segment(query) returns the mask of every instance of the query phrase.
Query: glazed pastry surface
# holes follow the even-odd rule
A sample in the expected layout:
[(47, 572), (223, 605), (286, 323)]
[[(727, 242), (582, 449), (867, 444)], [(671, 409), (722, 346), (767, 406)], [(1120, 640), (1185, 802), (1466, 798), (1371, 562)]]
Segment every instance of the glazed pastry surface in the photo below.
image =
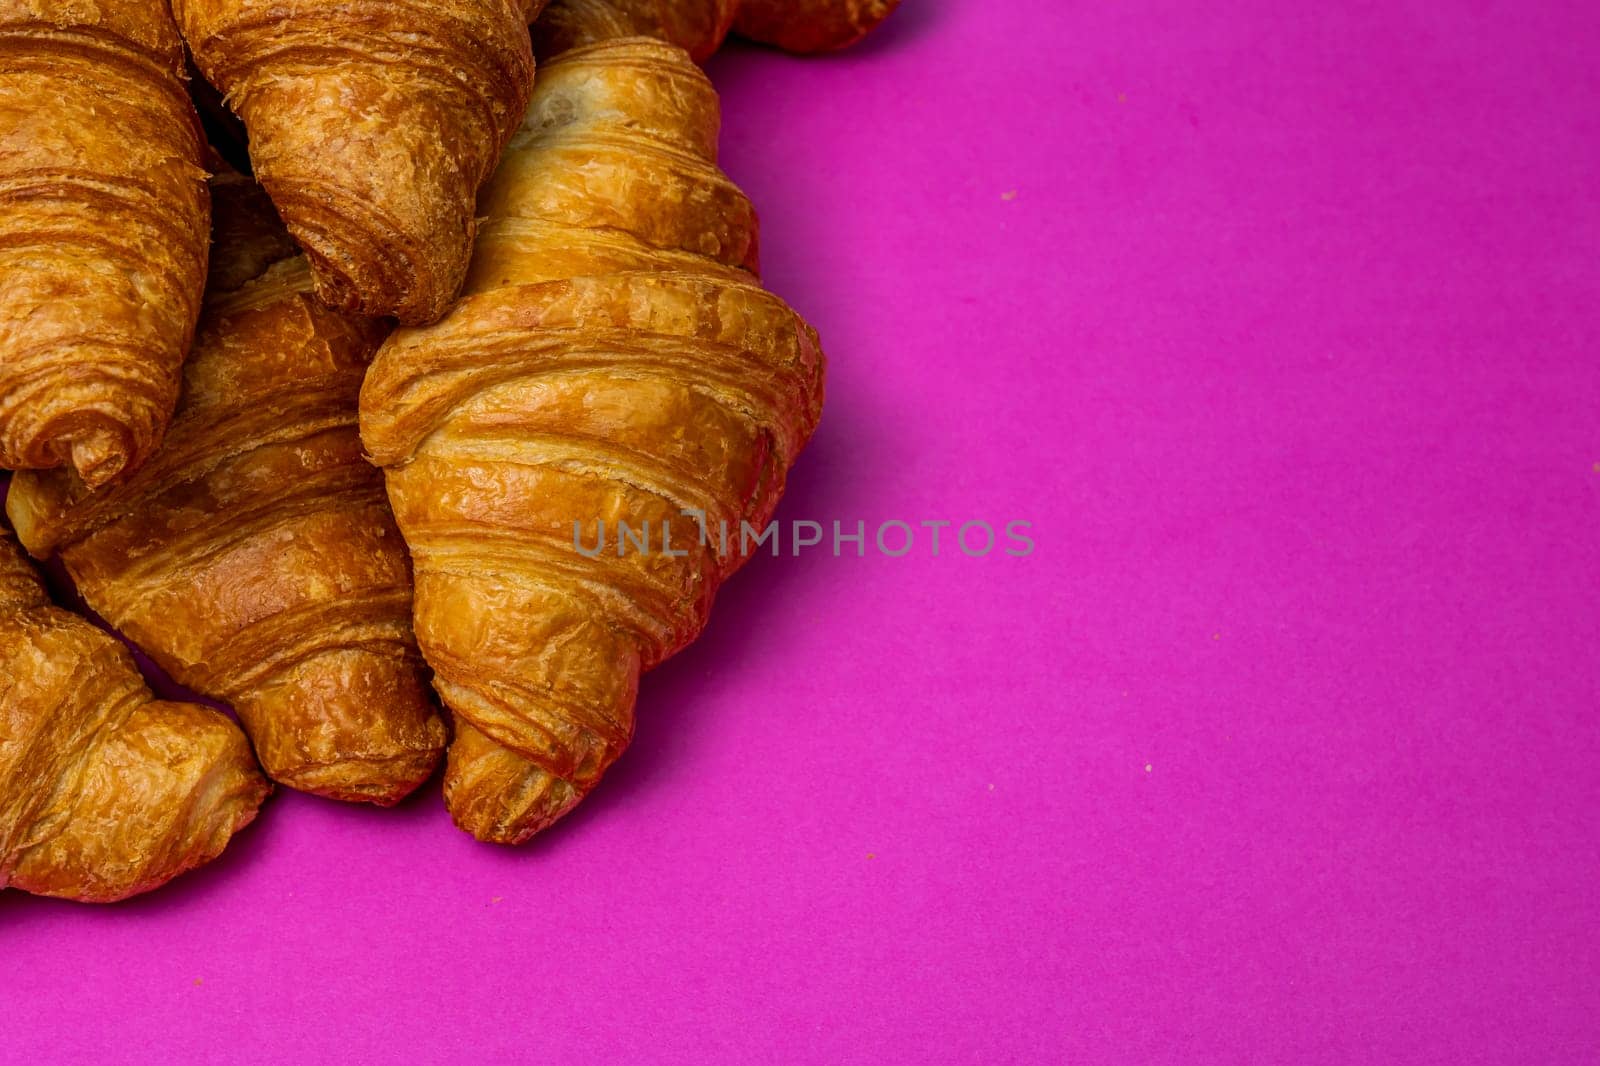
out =
[(222, 92), (248, 129), (252, 167), (310, 262), (316, 293), (331, 307), (349, 313), (394, 316), (409, 324), (439, 319), (458, 292), (473, 247), (475, 197), (524, 111), (534, 74), (526, 21), (535, 12), (520, 0), (341, 0), (335, 3), (286, 3), (282, 0), (175, 0), (174, 9), (199, 69)]
[(367, 362), (388, 330), (381, 322), (330, 312), (312, 296), (309, 272), (253, 182), (234, 174), (217, 179), (218, 249), (199, 337), (186, 372), (185, 394), (164, 449), (130, 480), (94, 494), (65, 472), (19, 475), (7, 504), (23, 542), (38, 556), (59, 552), (87, 602), (184, 685), (235, 707), (270, 777), (288, 786), (337, 799), (391, 804), (426, 780), (442, 754), (447, 733), (430, 695), (410, 625), (411, 585), (408, 558), (389, 511), (381, 473), (364, 460), (356, 426), (357, 397)]
[[(756, 280), (756, 217), (749, 202), (714, 164), (719, 105), (711, 85), (683, 51), (652, 40), (628, 39), (575, 49), (544, 68), (531, 107), (483, 201), (484, 226), (465, 300), (435, 328), (400, 331), (383, 346), (362, 391), (362, 430), (369, 454), (386, 469), (390, 498), (416, 564), (416, 634), (457, 725), (446, 776), (446, 801), (457, 822), (483, 840), (518, 843), (561, 816), (593, 788), (631, 739), (639, 675), (694, 640), (705, 624), (715, 590), (744, 560), (697, 536), (700, 522), (765, 525), (781, 495), (787, 470), (818, 422), (824, 362), (814, 331)], [(601, 522), (655, 530), (648, 552), (579, 552), (576, 541), (592, 544)], [(663, 522), (671, 529), (671, 551), (659, 550)]]
[(199, 125), (182, 78), (184, 50), (164, 0), (0, 0), (0, 469), (47, 469), (69, 464), (90, 485), (101, 485), (139, 466), (159, 444), (178, 397), (180, 370), (194, 330), (206, 274), (209, 218)]
[(0, 527), (0, 887), (87, 902), (111, 902), (153, 889), (220, 854), (234, 834), (251, 821), (268, 791), (239, 729), (225, 717), (200, 705), (154, 700), (128, 651), (117, 640), (76, 615), (54, 606), (7, 531)]

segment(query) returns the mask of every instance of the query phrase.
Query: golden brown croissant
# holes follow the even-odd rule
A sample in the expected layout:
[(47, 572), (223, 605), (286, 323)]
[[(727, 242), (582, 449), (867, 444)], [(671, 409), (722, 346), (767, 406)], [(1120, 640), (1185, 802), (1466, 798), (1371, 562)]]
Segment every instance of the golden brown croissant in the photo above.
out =
[(160, 441), (179, 395), (180, 369), (195, 327), (205, 278), (209, 223), (200, 129), (182, 79), (183, 47), (164, 0), (0, 0), (0, 467), (44, 469), (71, 464), (90, 485), (100, 485), (141, 464)]
[(234, 833), (249, 823), (270, 789), (257, 770), (242, 732), (225, 717), (200, 705), (155, 701), (124, 646), (80, 617), (50, 605), (44, 588), (6, 532), (0, 527), (0, 886), (88, 902), (110, 902), (149, 890), (220, 855)]
[(697, 62), (705, 62), (720, 46), (731, 29), (745, 37), (798, 53), (812, 53), (842, 48), (858, 41), (892, 12), (900, 0), (553, 0), (533, 27), (535, 51), (542, 61), (577, 46), (633, 35), (654, 37), (685, 48)]
[(387, 330), (377, 321), (342, 317), (313, 299), (309, 274), (254, 184), (234, 174), (215, 183), (219, 236), (211, 289), (186, 377), (185, 394), (163, 450), (129, 480), (91, 495), (65, 471), (17, 476), (8, 506), (24, 543), (37, 555), (58, 550), (86, 600), (181, 683), (235, 706), (270, 777), (292, 787), (340, 799), (393, 803), (428, 777), (444, 749), (446, 729), (432, 702), (410, 626), (410, 565), (385, 501), (382, 475), (363, 458), (356, 426), (356, 399), (366, 363)]
[(280, 0), (175, 0), (174, 9), (199, 69), (223, 92), (248, 129), (254, 171), (309, 258), (318, 295), (334, 309), (424, 323), (441, 316), (460, 288), (473, 241), (475, 197), (525, 108), (533, 73), (523, 0), (365, 0), (288, 4)]
[[(416, 633), (458, 727), (447, 768), (446, 799), (456, 821), (483, 840), (518, 843), (559, 817), (593, 787), (632, 737), (638, 675), (693, 641), (705, 624), (714, 593), (743, 557), (697, 538), (699, 527), (765, 525), (783, 489), (786, 472), (818, 422), (824, 360), (812, 329), (755, 279), (756, 217), (747, 200), (715, 165), (719, 105), (711, 85), (683, 51), (652, 40), (630, 39), (575, 49), (542, 70), (534, 101), (483, 201), (487, 217), (465, 299), (434, 328), (400, 331), (379, 351), (361, 395), (363, 440), (387, 473), (390, 497), (416, 566)], [(649, 553), (579, 552), (575, 522), (592, 542), (599, 520), (652, 530)], [(673, 554), (661, 550), (665, 522)]]

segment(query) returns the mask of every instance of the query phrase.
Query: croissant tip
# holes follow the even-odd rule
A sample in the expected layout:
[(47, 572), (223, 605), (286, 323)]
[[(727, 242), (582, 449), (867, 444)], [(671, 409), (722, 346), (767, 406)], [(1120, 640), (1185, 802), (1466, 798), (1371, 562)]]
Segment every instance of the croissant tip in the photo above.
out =
[(515, 847), (524, 844), (538, 832), (541, 827), (525, 827), (485, 820), (481, 822), (471, 815), (465, 815), (451, 810), (452, 823), (459, 829), (467, 833), (480, 843), (490, 844), (505, 847)]
[(120, 433), (102, 426), (90, 429), (73, 437), (70, 444), (70, 462), (80, 478), (90, 489), (96, 489), (113, 480), (125, 471), (129, 464), (129, 453), (124, 436)]
[(507, 846), (520, 846), (564, 817), (581, 801), (588, 791), (561, 777), (553, 775), (509, 749), (503, 748), (465, 723), (457, 721), (457, 740), (451, 747), (444, 784), (444, 801), (455, 825), (481, 842)]
[(573, 809), (580, 797), (576, 796), (555, 810), (543, 810), (536, 812), (498, 810), (490, 803), (479, 803), (465, 809), (447, 804), (453, 824), (482, 843), (508, 847), (521, 846), (553, 825)]
[(416, 791), (433, 773), (442, 752), (434, 750), (377, 758), (348, 758), (333, 762), (303, 765), (291, 769), (278, 768), (269, 773), (273, 780), (285, 787), (335, 801), (368, 804), (385, 808), (394, 806)]

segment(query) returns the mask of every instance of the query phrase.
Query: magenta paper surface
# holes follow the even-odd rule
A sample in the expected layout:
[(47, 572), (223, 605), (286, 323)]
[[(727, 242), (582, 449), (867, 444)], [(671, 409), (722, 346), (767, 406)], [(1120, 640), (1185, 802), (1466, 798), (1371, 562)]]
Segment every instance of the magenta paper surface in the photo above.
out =
[[(479, 846), (451, 827), (433, 785), (394, 813), (279, 794), (217, 865), (136, 903), (103, 910), (0, 895), (0, 1060), (294, 1062), (1595, 1062), (1600, 1049), (1600, 63), (1600, 11), (1593, 3), (907, 2), (878, 38), (848, 55), (811, 62), (735, 47), (710, 66), (726, 100), (725, 164), (763, 209), (766, 280), (815, 321), (832, 359), (825, 424), (795, 473), (782, 517), (825, 523), (829, 541), (797, 558), (758, 558), (727, 588), (705, 638), (645, 682), (635, 747), (576, 815), (522, 851)], [(831, 555), (832, 521), (1032, 522), (1033, 555), (966, 557), (945, 528), (938, 558), (923, 527), (906, 557)]]

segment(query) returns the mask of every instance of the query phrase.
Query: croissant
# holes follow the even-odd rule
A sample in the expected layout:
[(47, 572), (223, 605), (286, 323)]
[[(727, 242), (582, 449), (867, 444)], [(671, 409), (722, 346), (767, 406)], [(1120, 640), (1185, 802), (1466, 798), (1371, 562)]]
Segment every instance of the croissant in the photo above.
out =
[(44, 469), (69, 464), (93, 487), (138, 466), (157, 447), (177, 401), (182, 363), (194, 330), (206, 274), (209, 222), (201, 133), (182, 78), (184, 49), (164, 0), (0, 0), (0, 467)]
[(534, 49), (541, 61), (582, 45), (631, 36), (647, 36), (672, 43), (687, 50), (696, 62), (703, 62), (719, 49), (733, 25), (741, 0), (552, 0), (532, 27)]
[(131, 479), (90, 495), (78, 478), (61, 471), (18, 475), (7, 505), (24, 544), (38, 556), (58, 551), (87, 602), (185, 686), (234, 706), (269, 776), (287, 786), (339, 799), (393, 804), (427, 778), (445, 749), (446, 729), (431, 697), (410, 626), (410, 564), (385, 500), (382, 475), (364, 460), (356, 426), (358, 390), (367, 362), (386, 332), (381, 323), (328, 311), (312, 296), (310, 275), (255, 185), (235, 174), (215, 181), (218, 254), (182, 401), (164, 448)]
[(32, 893), (89, 902), (111, 902), (149, 890), (218, 856), (235, 833), (252, 821), (269, 788), (257, 770), (243, 735), (226, 717), (199, 705), (154, 700), (130, 655), (118, 641), (81, 618), (51, 605), (44, 588), (6, 532), (0, 527), (0, 889), (10, 886)]
[[(632, 738), (638, 676), (691, 642), (705, 625), (714, 593), (744, 558), (696, 530), (766, 524), (783, 490), (786, 472), (818, 422), (824, 363), (814, 331), (756, 280), (756, 216), (749, 202), (715, 165), (719, 112), (714, 89), (684, 51), (652, 40), (628, 39), (574, 49), (543, 69), (530, 110), (484, 197), (485, 224), (464, 300), (439, 325), (396, 333), (380, 350), (361, 392), (362, 431), (369, 453), (386, 471), (391, 502), (416, 564), (415, 620), (419, 641), (457, 728), (446, 771), (446, 801), (457, 823), (483, 840), (515, 844), (560, 817), (594, 787)], [(671, 538), (670, 549), (618, 554), (575, 551), (578, 526), (593, 541), (600, 521)]]
[(542, 61), (577, 46), (633, 35), (654, 37), (683, 47), (700, 63), (716, 52), (731, 29), (745, 37), (797, 53), (814, 53), (852, 45), (888, 16), (900, 0), (553, 0), (532, 28), (535, 51)]
[(741, 0), (734, 31), (741, 36), (791, 52), (805, 54), (836, 50), (857, 43), (886, 18), (898, 6), (899, 0)]
[(407, 323), (429, 323), (442, 315), (460, 288), (474, 237), (474, 198), (524, 111), (534, 74), (526, 21), (532, 14), (521, 0), (346, 0), (342, 2), (285, 4), (279, 0), (174, 0), (175, 13), (199, 69), (226, 97), (248, 130), (252, 167), (309, 259), (316, 293), (331, 307), (350, 313), (395, 316)]

